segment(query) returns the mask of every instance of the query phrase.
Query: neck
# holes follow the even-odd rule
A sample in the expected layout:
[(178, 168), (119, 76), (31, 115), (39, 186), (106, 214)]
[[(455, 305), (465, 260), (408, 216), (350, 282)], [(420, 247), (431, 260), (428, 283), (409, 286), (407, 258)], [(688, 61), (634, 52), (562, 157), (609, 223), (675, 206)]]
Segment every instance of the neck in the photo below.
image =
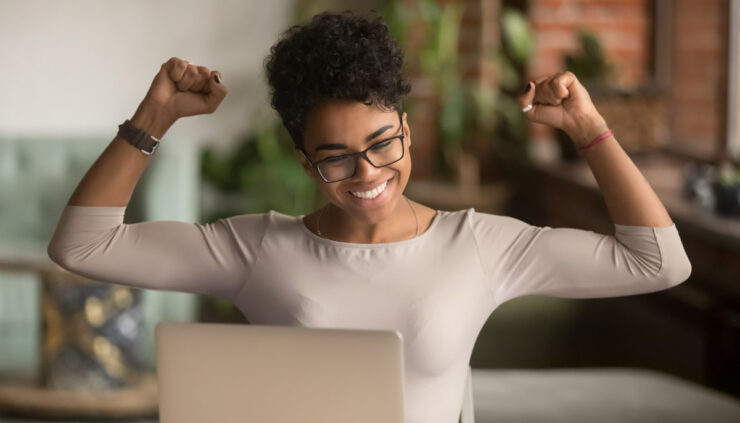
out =
[(402, 197), (398, 202), (391, 215), (377, 222), (369, 222), (360, 220), (329, 204), (319, 212), (317, 219), (317, 230), (320, 236), (331, 240), (354, 243), (365, 243), (369, 244), (395, 242), (413, 238), (419, 235), (419, 220), (413, 205), (406, 197)]

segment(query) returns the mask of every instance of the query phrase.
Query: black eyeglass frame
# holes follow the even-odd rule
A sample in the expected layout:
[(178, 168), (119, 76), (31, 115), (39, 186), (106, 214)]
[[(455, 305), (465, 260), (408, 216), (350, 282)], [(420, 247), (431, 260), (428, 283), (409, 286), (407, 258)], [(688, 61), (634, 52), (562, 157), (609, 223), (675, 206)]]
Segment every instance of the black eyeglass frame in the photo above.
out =
[[(369, 164), (376, 168), (386, 167), (395, 163), (403, 159), (405, 155), (405, 147), (404, 143), (405, 135), (403, 132), (403, 121), (400, 109), (398, 112), (401, 134), (378, 141), (364, 150), (356, 153), (350, 153), (328, 157), (317, 162), (316, 163), (312, 162), (305, 150), (302, 149), (304, 155), (311, 165), (316, 171), (325, 183), (333, 183), (342, 181), (354, 177), (357, 170), (357, 163), (358, 157), (364, 158)], [(401, 140), (402, 153), (400, 157), (392, 162), (377, 167), (367, 156), (367, 152), (379, 144), (397, 138)], [(347, 157), (354, 157), (354, 170), (351, 175), (341, 179), (329, 181), (324, 176), (318, 168), (320, 164), (329, 160), (334, 160), (346, 158)]]

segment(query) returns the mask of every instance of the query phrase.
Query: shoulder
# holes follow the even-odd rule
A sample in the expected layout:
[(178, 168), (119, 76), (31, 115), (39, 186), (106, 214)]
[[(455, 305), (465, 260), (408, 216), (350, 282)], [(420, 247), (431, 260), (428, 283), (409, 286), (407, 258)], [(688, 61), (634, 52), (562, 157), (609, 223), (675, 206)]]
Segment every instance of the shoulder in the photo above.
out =
[(269, 220), (269, 213), (251, 213), (245, 214), (234, 215), (227, 217), (221, 218), (216, 221), (223, 221), (231, 225), (236, 226), (256, 226), (265, 225)]
[(465, 210), (467, 220), (476, 238), (483, 240), (494, 240), (498, 243), (508, 244), (509, 243), (524, 240), (537, 235), (538, 232), (544, 229), (551, 229), (548, 227), (539, 227), (510, 216), (479, 212), (472, 209)]
[(272, 221), (271, 216), (272, 212), (268, 213), (254, 213), (234, 215), (216, 220), (212, 225), (216, 225), (221, 224), (227, 227), (229, 230), (240, 238), (248, 236), (249, 238), (262, 237), (266, 232)]
[(519, 219), (510, 216), (479, 212), (472, 208), (464, 210), (466, 216), (475, 227), (496, 227), (517, 228), (530, 227), (533, 226)]

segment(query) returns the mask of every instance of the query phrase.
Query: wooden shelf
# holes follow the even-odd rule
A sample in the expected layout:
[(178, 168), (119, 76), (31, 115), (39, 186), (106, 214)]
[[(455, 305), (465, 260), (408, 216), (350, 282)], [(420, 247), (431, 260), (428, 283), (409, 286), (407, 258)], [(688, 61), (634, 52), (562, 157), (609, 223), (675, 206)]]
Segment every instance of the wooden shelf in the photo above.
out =
[(152, 373), (142, 375), (139, 385), (132, 388), (113, 390), (79, 391), (43, 388), (30, 383), (14, 382), (6, 382), (0, 383), (0, 409), (3, 413), (18, 416), (44, 418), (83, 418), (116, 419), (123, 418), (150, 417), (156, 415), (158, 411), (158, 396), (156, 375)]

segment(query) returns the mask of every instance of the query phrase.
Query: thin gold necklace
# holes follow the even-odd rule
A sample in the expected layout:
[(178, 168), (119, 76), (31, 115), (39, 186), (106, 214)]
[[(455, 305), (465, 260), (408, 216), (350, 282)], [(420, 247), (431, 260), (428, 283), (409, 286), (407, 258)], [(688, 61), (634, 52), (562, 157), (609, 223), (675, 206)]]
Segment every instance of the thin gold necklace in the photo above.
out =
[[(406, 200), (414, 215), (415, 219), (416, 229), (415, 236), (414, 238), (418, 237), (419, 234), (418, 219), (417, 215), (415, 211), (408, 198), (404, 196)], [(327, 205), (321, 211), (317, 220), (317, 234), (322, 237), (326, 238), (326, 237), (320, 230), (320, 222), (322, 217), (324, 213), (328, 207), (328, 205)]]

